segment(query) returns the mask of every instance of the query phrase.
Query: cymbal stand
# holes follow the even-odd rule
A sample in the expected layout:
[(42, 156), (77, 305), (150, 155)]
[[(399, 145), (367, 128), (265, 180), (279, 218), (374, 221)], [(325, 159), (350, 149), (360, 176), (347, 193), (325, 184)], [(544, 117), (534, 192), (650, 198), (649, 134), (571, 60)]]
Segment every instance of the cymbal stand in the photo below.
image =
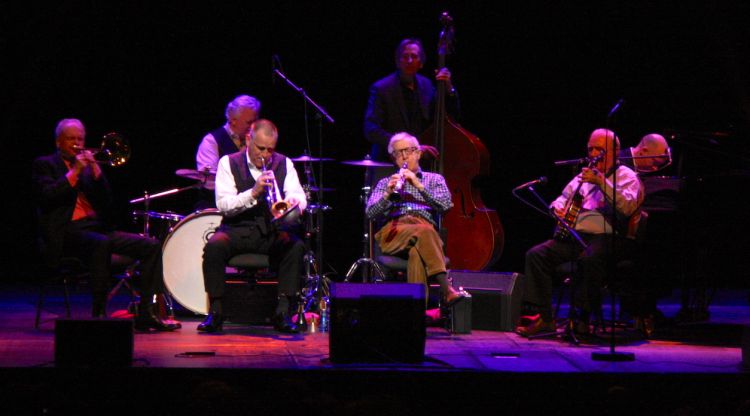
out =
[[(154, 194), (149, 194), (148, 191), (144, 191), (144, 196), (129, 201), (130, 204), (134, 204), (143, 202), (144, 206), (143, 215), (143, 231), (142, 235), (145, 237), (151, 237), (150, 232), (150, 213), (149, 209), (151, 200), (178, 193), (191, 189), (202, 186), (202, 182), (195, 184), (180, 188), (176, 188)], [(175, 314), (174, 310), (173, 301), (166, 290), (163, 294), (162, 299), (164, 302), (165, 313), (169, 322), (174, 321)]]
[[(319, 220), (323, 212), (332, 209), (328, 206), (323, 204), (314, 204), (310, 203), (306, 209), (304, 234), (305, 254), (303, 258), (305, 282), (304, 286), (300, 294), (300, 300), (304, 305), (304, 313), (313, 310), (319, 305), (321, 298), (327, 299), (329, 295), (329, 279), (321, 273), (313, 246), (312, 241), (315, 238), (316, 247), (321, 245), (320, 234), (320, 229), (323, 223)], [(304, 169), (307, 179), (307, 184), (303, 186), (308, 201), (312, 201), (312, 195), (311, 188), (315, 183), (310, 162), (304, 162)]]
[[(373, 249), (372, 222), (364, 214), (363, 255), (352, 264), (346, 275), (344, 281), (347, 283), (357, 270), (362, 266), (368, 266), (363, 269), (363, 282), (368, 282), (373, 275), (373, 271), (378, 276), (374, 279), (376, 283), (381, 282), (385, 278), (385, 274), (381, 267), (373, 258)], [(360, 198), (365, 208), (371, 192), (371, 183), (372, 169), (366, 167), (364, 184)]]

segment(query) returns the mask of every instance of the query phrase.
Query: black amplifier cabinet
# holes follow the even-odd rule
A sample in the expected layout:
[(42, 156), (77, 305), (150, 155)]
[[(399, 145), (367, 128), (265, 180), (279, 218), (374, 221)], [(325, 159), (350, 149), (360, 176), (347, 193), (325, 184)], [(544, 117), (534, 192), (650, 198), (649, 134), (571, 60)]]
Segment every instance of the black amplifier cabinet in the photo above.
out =
[(518, 273), (496, 272), (480, 272), (460, 270), (448, 270), (448, 276), (454, 288), (462, 288), (472, 295), (471, 315), (471, 326), (475, 330), (513, 331), (518, 322), (523, 292), (522, 275)]

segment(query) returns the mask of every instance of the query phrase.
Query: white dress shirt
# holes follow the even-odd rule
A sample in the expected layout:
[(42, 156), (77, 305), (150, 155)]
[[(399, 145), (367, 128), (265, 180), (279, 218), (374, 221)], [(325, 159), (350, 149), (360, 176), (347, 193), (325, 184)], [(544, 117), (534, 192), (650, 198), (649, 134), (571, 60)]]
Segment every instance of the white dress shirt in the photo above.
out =
[[(229, 155), (225, 155), (220, 159), (217, 170), (215, 186), (216, 207), (225, 215), (231, 217), (255, 206), (258, 202), (252, 195), (252, 188), (242, 192), (238, 192), (230, 166)], [(299, 209), (303, 212), (307, 205), (307, 200), (296, 170), (292, 162), (289, 158), (285, 158), (286, 162), (286, 177), (282, 186), (283, 194), (287, 200), (293, 198), (299, 200)], [(253, 165), (245, 151), (245, 158), (250, 170), (252, 177), (256, 180), (261, 175), (262, 171)]]
[[(612, 233), (609, 217), (605, 217), (604, 211), (612, 201), (614, 173), (605, 178), (604, 185), (600, 187), (594, 184), (582, 183), (579, 191), (583, 196), (582, 205), (574, 229), (579, 232), (593, 234)], [(617, 175), (615, 205), (618, 212), (627, 217), (631, 216), (639, 208), (643, 201), (644, 195), (642, 184), (636, 173), (626, 166), (620, 165), (616, 170)], [(562, 195), (552, 202), (551, 208), (564, 209), (568, 200), (572, 197), (580, 182), (579, 174), (564, 187)]]

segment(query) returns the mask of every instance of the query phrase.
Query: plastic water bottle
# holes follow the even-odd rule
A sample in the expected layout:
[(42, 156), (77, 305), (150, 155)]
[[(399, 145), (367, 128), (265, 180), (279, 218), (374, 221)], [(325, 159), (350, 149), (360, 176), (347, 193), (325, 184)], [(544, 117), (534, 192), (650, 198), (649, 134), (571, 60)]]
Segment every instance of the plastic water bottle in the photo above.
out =
[(320, 321), (319, 332), (329, 332), (329, 299), (326, 297), (322, 297), (319, 304), (320, 316)]

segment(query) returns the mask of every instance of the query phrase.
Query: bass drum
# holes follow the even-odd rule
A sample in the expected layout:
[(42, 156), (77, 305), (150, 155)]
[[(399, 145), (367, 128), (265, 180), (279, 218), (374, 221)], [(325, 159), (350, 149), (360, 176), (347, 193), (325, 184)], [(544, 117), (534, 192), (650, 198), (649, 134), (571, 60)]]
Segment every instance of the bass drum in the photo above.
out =
[(192, 214), (186, 217), (175, 226), (164, 242), (163, 249), (163, 274), (166, 287), (177, 302), (190, 311), (204, 315), (208, 313), (208, 301), (204, 286), (204, 282), (202, 270), (203, 248), (221, 223), (222, 216), (217, 209), (207, 209)]

